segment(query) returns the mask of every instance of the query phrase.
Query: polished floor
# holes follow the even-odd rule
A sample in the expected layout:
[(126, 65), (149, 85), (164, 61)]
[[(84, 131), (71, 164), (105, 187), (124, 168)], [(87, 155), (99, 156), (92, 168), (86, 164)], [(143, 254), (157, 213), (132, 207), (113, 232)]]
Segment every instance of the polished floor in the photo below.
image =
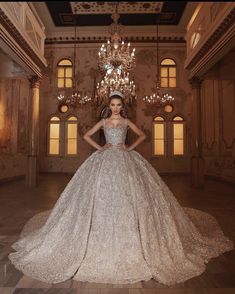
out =
[[(48, 284), (29, 278), (14, 268), (6, 256), (12, 251), (11, 244), (17, 239), (22, 228), (26, 221), (36, 213), (52, 208), (57, 199), (69, 180), (71, 176), (60, 174), (41, 174), (39, 180), (39, 188), (25, 188), (23, 180), (18, 180), (11, 182), (0, 184), (0, 294), (21, 294), (25, 293), (36, 294), (71, 294), (170, 294), (230, 294), (235, 293), (235, 251), (228, 252), (210, 261), (207, 265), (207, 270), (201, 275), (191, 279), (183, 283), (168, 287), (151, 280), (147, 282), (141, 282), (133, 284), (122, 285), (79, 282), (71, 280), (57, 284)], [(168, 185), (182, 206), (187, 206), (202, 210), (211, 214), (216, 217), (226, 235), (235, 242), (235, 186), (230, 184), (207, 179), (205, 189), (193, 189), (190, 184), (190, 178), (186, 176), (164, 176), (163, 179)]]

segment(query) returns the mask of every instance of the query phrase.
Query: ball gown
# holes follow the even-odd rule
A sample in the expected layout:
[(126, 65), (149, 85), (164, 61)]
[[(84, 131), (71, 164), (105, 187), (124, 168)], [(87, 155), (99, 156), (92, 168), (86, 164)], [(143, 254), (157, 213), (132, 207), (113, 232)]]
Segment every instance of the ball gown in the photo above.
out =
[(233, 242), (226, 237), (215, 218), (211, 215), (196, 209), (180, 206), (174, 195), (150, 163), (134, 150), (128, 151), (117, 148), (116, 144), (125, 142), (128, 126), (127, 121), (115, 127), (103, 119), (106, 142), (112, 144), (111, 148), (101, 151), (97, 151), (91, 154), (78, 169), (60, 196), (52, 209), (35, 215), (25, 225), (19, 238), (11, 247), (16, 251), (9, 254), (9, 258), (15, 267), (21, 271), (27, 276), (49, 283), (57, 283), (72, 279), (79, 281), (119, 284), (133, 283), (153, 279), (162, 284), (171, 285), (185, 281), (204, 272), (209, 260), (233, 249)]

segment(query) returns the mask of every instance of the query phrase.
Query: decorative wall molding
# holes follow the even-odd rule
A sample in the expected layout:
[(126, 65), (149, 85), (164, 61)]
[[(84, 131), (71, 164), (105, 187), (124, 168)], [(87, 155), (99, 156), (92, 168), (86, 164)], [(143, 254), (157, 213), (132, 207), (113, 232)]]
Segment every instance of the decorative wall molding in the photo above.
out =
[(47, 64), (46, 63), (46, 59), (38, 54), (37, 53), (30, 45), (25, 39), (22, 35), (19, 30), (8, 17), (5, 13), (1, 7), (0, 8), (0, 23), (1, 27), (0, 34), (1, 40), (12, 50), (13, 50), (16, 55), (25, 63), (30, 67), (35, 74), (40, 75), (42, 71), (46, 68)]
[[(185, 64), (185, 68), (191, 71), (191, 76), (197, 75), (204, 66), (222, 49), (226, 43), (227, 43), (235, 37), (235, 9), (234, 7), (222, 21), (219, 25), (217, 29), (207, 38), (205, 42), (192, 58), (190, 60), (190, 56), (187, 57)], [(189, 56), (189, 51), (188, 54)]]
[[(45, 45), (54, 44), (74, 44), (75, 41), (73, 36), (60, 36), (56, 37), (46, 38), (45, 43)], [(76, 42), (77, 43), (103, 43), (108, 41), (106, 40), (110, 39), (110, 37), (104, 36), (84, 36), (80, 37), (77, 37)], [(122, 38), (125, 40), (124, 41), (136, 42), (143, 43), (156, 43), (156, 37), (154, 36), (126, 36)], [(160, 38), (159, 43), (181, 43), (186, 44), (184, 37), (180, 36), (163, 36), (161, 37)]]

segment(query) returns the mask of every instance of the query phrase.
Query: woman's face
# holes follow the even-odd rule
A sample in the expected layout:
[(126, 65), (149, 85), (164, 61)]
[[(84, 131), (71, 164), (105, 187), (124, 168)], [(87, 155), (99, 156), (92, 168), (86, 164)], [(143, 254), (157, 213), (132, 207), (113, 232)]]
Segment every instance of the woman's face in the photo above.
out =
[(122, 106), (122, 100), (119, 98), (113, 98), (112, 100), (111, 98), (110, 104), (111, 105), (109, 105), (112, 112), (112, 114), (116, 115), (120, 114), (120, 113)]

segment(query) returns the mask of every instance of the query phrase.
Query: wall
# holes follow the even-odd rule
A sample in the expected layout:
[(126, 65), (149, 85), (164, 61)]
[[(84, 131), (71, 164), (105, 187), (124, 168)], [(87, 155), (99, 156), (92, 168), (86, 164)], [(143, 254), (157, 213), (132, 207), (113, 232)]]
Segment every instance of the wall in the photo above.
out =
[(28, 82), (26, 79), (0, 78), (0, 180), (5, 180), (25, 175), (28, 143), (27, 139), (28, 121), (28, 112), (29, 90)]
[[(154, 116), (160, 111), (159, 108), (146, 106), (142, 101), (143, 96), (151, 93), (153, 89), (156, 71), (156, 44), (140, 43), (131, 43), (131, 47), (136, 47), (136, 62), (137, 66), (134, 70), (134, 77), (137, 89), (137, 102), (132, 106), (130, 119), (134, 121), (147, 135), (146, 141), (136, 148), (139, 152), (154, 165), (159, 172), (164, 173), (190, 173), (190, 146), (189, 141), (191, 129), (190, 128), (190, 119), (191, 115), (190, 104), (191, 90), (187, 80), (187, 72), (183, 67), (185, 56), (185, 43), (178, 43), (160, 44), (160, 57), (163, 58), (167, 57), (172, 58), (177, 62), (177, 87), (173, 92), (175, 98), (173, 115), (180, 114), (186, 119), (186, 155), (182, 157), (160, 159), (152, 156), (152, 121)], [(47, 140), (48, 132), (46, 132), (50, 116), (54, 114), (59, 114), (57, 108), (56, 65), (61, 58), (69, 58), (73, 61), (73, 47), (69, 45), (54, 44), (45, 46), (45, 56), (49, 65), (42, 82), (40, 98), (41, 103), (40, 136), (40, 147), (41, 151), (40, 170), (50, 172), (74, 172), (77, 168), (94, 150), (82, 139), (82, 135), (100, 119), (96, 109), (92, 106), (86, 106), (80, 109), (71, 109), (70, 113), (77, 115), (79, 123), (79, 151), (77, 157), (73, 157), (47, 156)], [(78, 84), (80, 89), (91, 94), (94, 88), (94, 80), (98, 73), (97, 68), (97, 56), (98, 50), (101, 44), (90, 44), (80, 44), (77, 50), (78, 62), (76, 66), (78, 70)], [(130, 143), (135, 139), (135, 135), (130, 133)], [(99, 138), (97, 133), (96, 139)]]
[(235, 103), (235, 74), (234, 69), (235, 51), (231, 51), (205, 75), (202, 87), (202, 109), (203, 125), (202, 129), (203, 135), (203, 153), (205, 161), (205, 174), (211, 176), (231, 182), (235, 182)]

